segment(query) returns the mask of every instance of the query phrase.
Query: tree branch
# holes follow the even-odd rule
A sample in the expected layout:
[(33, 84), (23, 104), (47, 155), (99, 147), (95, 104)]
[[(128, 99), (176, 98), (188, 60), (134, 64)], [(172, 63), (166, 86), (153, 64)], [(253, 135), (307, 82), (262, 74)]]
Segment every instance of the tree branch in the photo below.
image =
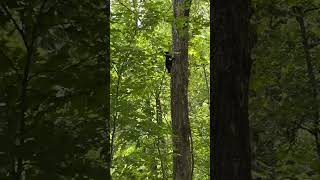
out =
[(312, 8), (304, 10), (304, 14), (309, 13), (307, 12), (315, 11), (320, 9), (320, 7), (314, 7), (316, 8)]
[(19, 33), (20, 34), (25, 45), (27, 50), (29, 50), (29, 46), (27, 42), (27, 40), (22, 28), (18, 25), (17, 21), (15, 20), (13, 16), (10, 12), (9, 9), (7, 9), (6, 5), (2, 4), (1, 5), (2, 9), (4, 10), (6, 14), (12, 22), (14, 25), (16, 29)]
[(304, 125), (300, 125), (299, 128), (306, 131), (315, 136), (316, 134), (317, 133), (313, 130), (303, 126)]

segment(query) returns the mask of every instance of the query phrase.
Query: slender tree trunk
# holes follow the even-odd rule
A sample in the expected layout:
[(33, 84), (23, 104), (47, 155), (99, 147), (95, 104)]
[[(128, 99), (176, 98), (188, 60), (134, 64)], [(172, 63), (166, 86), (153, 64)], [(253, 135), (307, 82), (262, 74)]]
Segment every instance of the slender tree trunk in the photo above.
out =
[(7, 105), (7, 114), (6, 112), (7, 122), (8, 131), (7, 134), (9, 139), (8, 143), (9, 142), (8, 156), (10, 158), (8, 158), (10, 163), (9, 164), (9, 172), (11, 179), (14, 179), (15, 175), (15, 151), (14, 153), (15, 147), (15, 128), (16, 130), (15, 124), (16, 122), (14, 118), (12, 118), (12, 110), (13, 107), (10, 106), (12, 106), (8, 99), (6, 103)]
[(210, 106), (211, 150), (211, 179), (218, 180), (251, 180), (251, 161), (249, 133), (248, 106), (248, 90), (251, 65), (250, 53), (251, 49), (249, 31), (249, 14), (250, 0), (217, 0), (212, 3), (211, 16), (211, 45), (212, 49), (210, 57), (211, 61), (210, 69), (212, 74), (210, 82), (211, 86), (210, 90), (211, 94)]
[(307, 32), (305, 25), (304, 16), (302, 8), (300, 8), (296, 7), (295, 11), (296, 15), (296, 21), (298, 22), (300, 30), (301, 41), (302, 41), (305, 59), (307, 69), (307, 73), (309, 81), (309, 84), (311, 88), (312, 97), (313, 99), (313, 103), (311, 104), (313, 117), (313, 122), (314, 126), (312, 131), (313, 133), (311, 134), (315, 137), (316, 150), (319, 160), (320, 158), (320, 144), (319, 137), (320, 139), (319, 118), (319, 113), (318, 94), (317, 83), (315, 78), (314, 69), (312, 63), (312, 59), (310, 53), (310, 49), (311, 47), (308, 41)]
[(16, 122), (15, 133), (14, 135), (15, 145), (13, 156), (13, 175), (15, 180), (22, 180), (23, 178), (24, 166), (23, 162), (24, 158), (22, 154), (24, 146), (26, 117), (25, 114), (28, 108), (27, 97), (27, 89), (29, 85), (29, 78), (31, 71), (31, 67), (33, 63), (33, 56), (35, 48), (35, 44), (37, 37), (38, 26), (40, 23), (40, 18), (42, 15), (44, 7), (46, 6), (47, 0), (43, 0), (41, 3), (39, 12), (36, 15), (36, 19), (35, 24), (31, 24), (25, 23), (21, 18), (20, 20), (22, 25), (20, 26), (13, 15), (10, 11), (6, 4), (1, 4), (2, 9), (5, 11), (7, 17), (10, 19), (16, 30), (22, 38), (26, 51), (26, 59), (25, 64), (23, 69), (23, 73), (20, 90), (19, 105), (19, 117)]
[[(165, 159), (161, 150), (162, 149), (164, 149), (165, 145), (165, 141), (163, 137), (162, 137), (160, 133), (159, 132), (157, 139), (156, 146), (157, 144), (157, 149), (159, 156), (161, 168), (162, 176), (164, 180), (167, 179), (167, 173), (165, 163), (166, 165)], [(156, 118), (158, 126), (161, 126), (162, 122), (162, 109), (160, 97), (161, 87), (160, 88), (156, 93), (155, 95), (156, 107)]]
[[(33, 27), (31, 38), (30, 43), (26, 37), (26, 34), (24, 30), (19, 28), (20, 27), (16, 26), (17, 30), (20, 31), (21, 35), (24, 40), (26, 51), (26, 59), (25, 64), (23, 70), (23, 74), (21, 84), (19, 102), (19, 111), (20, 109), (19, 117), (16, 122), (17, 122), (15, 129), (15, 133), (14, 137), (15, 145), (14, 156), (13, 161), (14, 159), (13, 165), (14, 163), (13, 170), (15, 178), (15, 180), (21, 180), (23, 177), (24, 166), (23, 163), (24, 159), (21, 153), (23, 152), (24, 143), (25, 135), (25, 123), (26, 119), (25, 114), (27, 110), (28, 106), (27, 105), (27, 90), (29, 83), (29, 76), (30, 74), (33, 57), (34, 44), (35, 36), (35, 27)], [(13, 22), (16, 23), (12, 15), (11, 16), (9, 10), (4, 7), (4, 9), (6, 9), (7, 14), (11, 17)]]
[(116, 87), (115, 100), (114, 111), (115, 111), (112, 117), (113, 120), (110, 127), (111, 133), (110, 131), (111, 136), (111, 140), (110, 144), (111, 148), (110, 147), (111, 160), (111, 164), (112, 166), (112, 162), (114, 153), (114, 144), (116, 132), (116, 128), (117, 128), (116, 124), (118, 117), (118, 102), (120, 87), (121, 80), (122, 76), (122, 72), (118, 72), (117, 84)]
[(174, 58), (175, 58), (171, 72), (171, 112), (172, 124), (173, 156), (173, 180), (192, 180), (192, 159), (190, 143), (190, 134), (191, 136), (190, 124), (188, 114), (188, 52), (188, 42), (189, 38), (188, 33), (188, 25), (189, 15), (191, 0), (173, 0), (174, 17), (174, 21), (172, 30), (173, 46)]
[(22, 178), (22, 174), (24, 170), (23, 161), (23, 157), (21, 154), (24, 144), (25, 127), (25, 123), (26, 119), (25, 114), (27, 110), (27, 99), (26, 101), (27, 93), (28, 81), (32, 60), (32, 53), (34, 52), (28, 50), (28, 54), (26, 62), (24, 69), (24, 73), (22, 82), (21, 87), (20, 106), (20, 118), (18, 122), (18, 128), (16, 140), (17, 144), (16, 143), (17, 149), (17, 163), (16, 180), (21, 180)]

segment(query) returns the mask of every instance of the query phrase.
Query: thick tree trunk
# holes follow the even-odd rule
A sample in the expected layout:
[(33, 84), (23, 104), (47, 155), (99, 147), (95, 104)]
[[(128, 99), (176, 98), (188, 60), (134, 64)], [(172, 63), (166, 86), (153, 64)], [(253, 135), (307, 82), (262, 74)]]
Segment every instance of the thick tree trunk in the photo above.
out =
[(105, 158), (106, 170), (106, 180), (110, 180), (112, 179), (110, 170), (111, 168), (111, 143), (110, 139), (111, 129), (111, 125), (110, 106), (110, 84), (111, 80), (110, 71), (111, 67), (110, 52), (110, 0), (106, 0), (105, 2), (106, 14), (107, 21), (106, 34), (107, 47), (106, 48), (106, 68), (105, 66), (106, 72), (106, 98), (105, 111), (106, 115), (105, 126), (106, 137), (105, 144), (106, 152), (104, 156), (107, 158)]
[(217, 0), (210, 4), (213, 9), (211, 9), (211, 47), (213, 47), (211, 54), (211, 64), (210, 69), (212, 74), (211, 79), (211, 86), (210, 90), (211, 94), (210, 104), (211, 152), (211, 179), (220, 180), (251, 180), (251, 165), (249, 133), (248, 106), (248, 89), (251, 64), (250, 56), (251, 46), (249, 42), (249, 12), (250, 0)]
[(191, 0), (173, 0), (174, 20), (172, 32), (174, 57), (175, 58), (171, 72), (171, 108), (173, 149), (173, 180), (192, 180), (192, 159), (190, 143), (190, 134), (191, 136), (190, 124), (188, 114), (188, 38), (188, 23)]

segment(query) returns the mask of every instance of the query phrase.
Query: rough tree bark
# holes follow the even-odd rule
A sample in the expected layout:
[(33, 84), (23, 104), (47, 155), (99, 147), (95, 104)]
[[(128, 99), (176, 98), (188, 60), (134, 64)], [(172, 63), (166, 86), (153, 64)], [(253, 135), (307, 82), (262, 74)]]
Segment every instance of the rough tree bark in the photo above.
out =
[(188, 25), (189, 15), (191, 0), (173, 0), (174, 21), (172, 30), (173, 50), (175, 61), (174, 59), (173, 66), (171, 72), (171, 112), (172, 124), (173, 154), (173, 180), (192, 180), (192, 153), (190, 143), (190, 134), (191, 136), (190, 124), (188, 114), (188, 42), (189, 38), (188, 33)]
[(212, 75), (210, 79), (210, 94), (210, 110), (211, 156), (210, 174), (211, 179), (220, 180), (252, 180), (249, 133), (248, 106), (248, 89), (251, 64), (250, 54), (251, 48), (249, 41), (249, 14), (250, 0), (216, 0), (211, 3), (211, 41), (210, 70)]
[(104, 156), (107, 158), (105, 158), (106, 168), (106, 178), (107, 180), (111, 180), (112, 179), (110, 170), (111, 168), (111, 146), (110, 135), (111, 129), (110, 102), (110, 84), (111, 80), (110, 71), (111, 67), (110, 52), (110, 0), (106, 0), (105, 2), (107, 26), (106, 29), (106, 39), (107, 43), (106, 52), (106, 68), (105, 66), (106, 72), (106, 99), (105, 110), (106, 116), (105, 125), (106, 139), (105, 144), (106, 152)]

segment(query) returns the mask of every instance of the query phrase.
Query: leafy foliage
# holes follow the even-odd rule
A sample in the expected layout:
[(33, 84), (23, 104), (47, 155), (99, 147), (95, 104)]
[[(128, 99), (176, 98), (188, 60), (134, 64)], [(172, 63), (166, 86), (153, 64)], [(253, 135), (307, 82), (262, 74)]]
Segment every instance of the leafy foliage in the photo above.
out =
[[(6, 142), (1, 148), (1, 160), (0, 179), (9, 179), (9, 173), (12, 169), (12, 155), (23, 157), (26, 179), (104, 179), (106, 172), (102, 151), (106, 143), (103, 135), (105, 130), (104, 119), (104, 103), (106, 99), (105, 90), (105, 67), (105, 28), (106, 24), (104, 12), (104, 1), (91, 2), (87, 1), (62, 1), (58, 0), (38, 1), (9, 0), (1, 2), (0, 41), (1, 62), (0, 83), (1, 121), (0, 138)], [(24, 142), (22, 146), (15, 147), (14, 143), (20, 116), (23, 112), (20, 107), (23, 76), (27, 78), (26, 95), (25, 100), (27, 108), (24, 112), (25, 121)], [(24, 65), (31, 59), (29, 67)], [(28, 67), (30, 71), (26, 71)]]
[[(171, 32), (172, 14), (171, 1), (165, 0), (150, 1), (126, 0), (116, 0), (111, 2), (111, 106), (107, 108), (105, 73), (106, 23), (104, 1), (74, 0), (65, 1), (59, 0), (2, 0), (0, 11), (0, 179), (11, 179), (8, 174), (12, 169), (12, 155), (23, 156), (26, 179), (96, 179), (106, 179), (106, 109), (111, 107), (112, 163), (112, 175), (114, 179), (170, 179), (172, 172), (172, 153), (170, 107), (170, 78), (166, 72), (164, 64), (164, 51), (171, 51)], [(250, 85), (250, 119), (252, 132), (253, 174), (256, 179), (320, 179), (319, 150), (316, 145), (320, 130), (313, 115), (320, 110), (313, 108), (318, 99), (313, 97), (306, 63), (304, 46), (299, 25), (293, 7), (300, 7), (305, 10), (304, 18), (308, 43), (313, 46), (309, 50), (318, 91), (319, 87), (319, 42), (320, 37), (319, 22), (319, 3), (315, 0), (255, 0), (252, 23), (259, 37), (252, 56), (254, 60)], [(190, 120), (192, 129), (194, 164), (194, 179), (209, 179), (209, 5), (207, 1), (198, 0), (192, 2), (190, 25), (189, 61), (190, 66), (189, 97)], [(26, 91), (25, 129), (23, 146), (17, 148), (14, 143), (19, 120), (22, 112), (21, 101), (22, 82), (30, 53), (32, 58)]]

